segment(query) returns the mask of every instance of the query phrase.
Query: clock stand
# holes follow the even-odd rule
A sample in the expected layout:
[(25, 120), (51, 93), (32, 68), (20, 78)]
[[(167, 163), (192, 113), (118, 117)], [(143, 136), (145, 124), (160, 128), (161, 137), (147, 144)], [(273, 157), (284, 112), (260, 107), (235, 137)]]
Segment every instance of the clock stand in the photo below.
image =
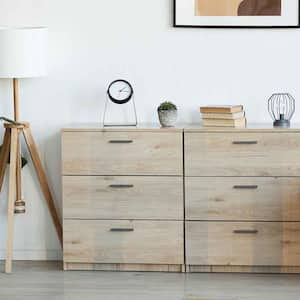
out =
[(133, 127), (137, 126), (138, 123), (137, 118), (136, 107), (134, 97), (133, 95), (131, 101), (133, 113), (134, 115), (134, 119), (132, 123), (111, 123), (107, 122), (107, 116), (108, 108), (110, 101), (108, 95), (105, 104), (105, 105), (103, 117), (103, 127), (116, 127), (120, 126), (129, 127)]

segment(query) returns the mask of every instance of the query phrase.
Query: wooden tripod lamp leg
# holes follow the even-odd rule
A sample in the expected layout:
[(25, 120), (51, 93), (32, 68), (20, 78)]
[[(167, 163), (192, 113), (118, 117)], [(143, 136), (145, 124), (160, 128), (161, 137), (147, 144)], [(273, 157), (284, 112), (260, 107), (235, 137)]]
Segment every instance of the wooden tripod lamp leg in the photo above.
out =
[(3, 142), (0, 155), (0, 191), (1, 193), (4, 177), (5, 173), (7, 164), (9, 159), (10, 146), (11, 138), (11, 130), (8, 128), (6, 128), (5, 131)]
[(30, 153), (32, 161), (36, 171), (39, 182), (50, 212), (59, 240), (62, 246), (62, 229), (57, 213), (51, 192), (50, 191), (45, 172), (42, 165), (34, 140), (29, 127), (27, 127), (23, 129), (23, 131), (24, 137)]
[(8, 210), (7, 233), (6, 261), (5, 270), (6, 273), (11, 273), (12, 265), (13, 241), (14, 219), (13, 221), (14, 215), (14, 206), (16, 190), (16, 177), (17, 157), (18, 129), (12, 127), (11, 132), (11, 136), (10, 157), (9, 180), (9, 185), (8, 206)]

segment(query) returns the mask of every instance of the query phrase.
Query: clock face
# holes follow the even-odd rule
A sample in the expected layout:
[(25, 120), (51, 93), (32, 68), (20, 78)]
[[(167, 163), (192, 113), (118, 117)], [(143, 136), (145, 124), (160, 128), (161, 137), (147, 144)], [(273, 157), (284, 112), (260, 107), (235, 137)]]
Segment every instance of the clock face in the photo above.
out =
[(133, 93), (133, 89), (130, 83), (124, 80), (116, 80), (110, 84), (107, 92), (109, 97), (111, 101), (117, 104), (123, 104), (128, 102), (132, 97)]

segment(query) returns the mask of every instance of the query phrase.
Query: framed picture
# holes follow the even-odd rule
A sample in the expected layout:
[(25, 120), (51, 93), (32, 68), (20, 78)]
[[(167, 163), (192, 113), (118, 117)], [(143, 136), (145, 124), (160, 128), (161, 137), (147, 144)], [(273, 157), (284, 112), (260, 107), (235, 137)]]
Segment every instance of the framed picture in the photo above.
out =
[(300, 0), (174, 0), (174, 27), (207, 27), (218, 28), (222, 27), (229, 28), (235, 28), (239, 27), (250, 28), (296, 28), (300, 27)]

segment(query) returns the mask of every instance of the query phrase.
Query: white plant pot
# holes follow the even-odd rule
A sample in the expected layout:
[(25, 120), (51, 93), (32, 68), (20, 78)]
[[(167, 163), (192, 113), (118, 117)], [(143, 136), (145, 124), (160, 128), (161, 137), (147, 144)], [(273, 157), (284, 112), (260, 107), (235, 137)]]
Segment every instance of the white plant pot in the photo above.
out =
[(160, 110), (162, 111), (158, 111), (159, 120), (162, 127), (173, 127), (175, 124), (177, 120), (177, 110)]

